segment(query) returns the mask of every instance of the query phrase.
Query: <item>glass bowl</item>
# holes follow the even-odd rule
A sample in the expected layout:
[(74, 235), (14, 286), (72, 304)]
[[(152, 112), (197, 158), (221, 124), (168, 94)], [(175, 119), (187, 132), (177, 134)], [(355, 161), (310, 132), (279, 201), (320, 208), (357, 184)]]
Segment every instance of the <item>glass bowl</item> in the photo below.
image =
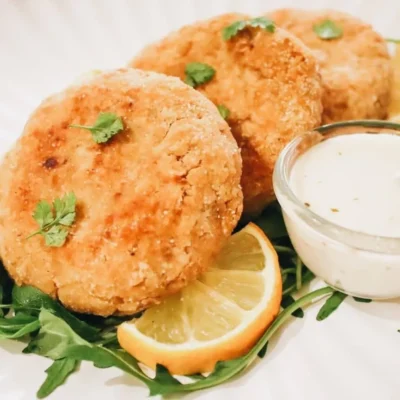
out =
[(291, 170), (299, 156), (318, 143), (334, 136), (361, 133), (375, 134), (384, 133), (391, 133), (400, 135), (400, 124), (384, 121), (362, 120), (336, 123), (323, 126), (296, 138), (289, 143), (280, 154), (275, 167), (273, 179), (275, 194), (281, 206), (286, 226), (293, 245), (302, 261), (313, 273), (321, 278), (332, 287), (354, 296), (373, 299), (384, 299), (400, 297), (400, 237), (388, 237), (371, 235), (346, 228), (329, 221), (315, 213), (304, 205), (291, 189), (289, 182)]

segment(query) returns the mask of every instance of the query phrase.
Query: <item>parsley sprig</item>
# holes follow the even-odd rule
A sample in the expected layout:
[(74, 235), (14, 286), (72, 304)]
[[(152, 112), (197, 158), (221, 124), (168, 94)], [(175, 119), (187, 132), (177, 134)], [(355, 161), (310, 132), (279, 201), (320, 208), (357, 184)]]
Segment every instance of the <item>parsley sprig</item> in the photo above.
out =
[(327, 19), (320, 23), (313, 26), (313, 30), (321, 39), (328, 40), (339, 38), (343, 36), (343, 31), (342, 27), (335, 23), (334, 21)]
[(122, 118), (113, 113), (106, 112), (108, 113), (100, 113), (98, 117), (93, 126), (88, 126), (72, 124), (71, 123), (70, 128), (77, 128), (89, 130), (92, 134), (93, 139), (96, 143), (100, 144), (105, 143), (109, 140), (115, 135), (124, 129)]
[(230, 110), (225, 106), (221, 104), (222, 105), (217, 105), (217, 108), (222, 118), (226, 120), (229, 118), (230, 114)]
[(37, 205), (33, 214), (33, 217), (39, 225), (39, 229), (27, 237), (27, 239), (39, 234), (44, 237), (46, 245), (52, 247), (60, 247), (64, 245), (69, 232), (67, 228), (71, 226), (75, 220), (76, 214), (76, 197), (74, 193), (70, 192), (61, 198), (57, 198), (53, 201), (53, 205), (44, 200), (40, 201)]
[(249, 27), (256, 28), (260, 28), (266, 31), (273, 33), (275, 30), (275, 25), (273, 21), (264, 17), (259, 17), (248, 20), (239, 20), (224, 28), (222, 32), (222, 36), (224, 40), (229, 40), (236, 36), (240, 32)]
[(216, 71), (213, 67), (207, 64), (198, 62), (191, 62), (186, 65), (185, 70), (185, 83), (194, 88), (202, 84), (209, 82), (214, 76)]

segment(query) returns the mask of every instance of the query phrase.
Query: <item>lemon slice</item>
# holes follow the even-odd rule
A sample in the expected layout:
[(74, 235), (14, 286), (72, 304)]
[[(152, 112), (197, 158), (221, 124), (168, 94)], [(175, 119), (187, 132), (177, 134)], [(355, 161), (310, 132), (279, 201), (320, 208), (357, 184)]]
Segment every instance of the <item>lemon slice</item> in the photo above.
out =
[(391, 99), (389, 107), (389, 119), (395, 122), (400, 122), (400, 44), (396, 44), (396, 51), (392, 59), (392, 65), (394, 73), (393, 78), (393, 84), (391, 90)]
[(245, 354), (251, 349), (279, 312), (282, 293), (282, 285), (278, 257), (272, 245), (262, 231), (255, 224), (249, 224), (242, 230), (231, 237), (214, 264), (206, 273), (179, 293), (167, 298), (163, 303), (147, 310), (138, 318), (122, 324), (118, 329), (118, 339), (121, 346), (137, 359), (153, 369), (159, 364), (165, 366), (172, 374), (185, 375), (212, 371), (219, 360), (229, 360)]

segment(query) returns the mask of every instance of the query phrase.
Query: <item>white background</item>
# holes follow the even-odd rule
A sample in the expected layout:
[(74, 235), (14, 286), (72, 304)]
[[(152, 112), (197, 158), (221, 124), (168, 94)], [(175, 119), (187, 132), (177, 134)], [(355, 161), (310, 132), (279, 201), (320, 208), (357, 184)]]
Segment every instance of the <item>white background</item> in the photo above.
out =
[[(273, 8), (288, 6), (318, 8), (329, 7), (348, 11), (370, 22), (386, 36), (400, 37), (400, 3), (396, 1), (337, 1), (197, 0), (80, 0), (0, 0), (0, 152), (4, 151), (20, 133), (29, 114), (45, 96), (66, 86), (81, 74), (93, 69), (112, 68), (125, 65), (143, 45), (186, 23), (228, 11), (241, 11), (256, 15)], [(271, 343), (266, 357), (240, 377), (223, 386), (204, 392), (186, 396), (187, 399), (199, 398), (214, 399), (243, 399), (247, 397), (266, 400), (342, 400), (359, 399), (400, 400), (400, 394), (400, 318), (400, 301), (363, 304), (348, 299), (335, 314), (321, 323), (314, 319), (319, 306), (308, 309), (304, 320), (293, 320)], [(100, 400), (145, 398), (148, 392), (140, 383), (116, 370), (98, 370), (84, 364), (81, 372), (70, 377), (66, 386), (58, 389), (50, 399), (69, 400), (91, 397)], [(14, 342), (1, 342), (0, 347), (0, 400), (33, 400), (37, 389), (45, 378), (44, 371), (50, 361), (34, 356), (20, 355), (22, 346)]]

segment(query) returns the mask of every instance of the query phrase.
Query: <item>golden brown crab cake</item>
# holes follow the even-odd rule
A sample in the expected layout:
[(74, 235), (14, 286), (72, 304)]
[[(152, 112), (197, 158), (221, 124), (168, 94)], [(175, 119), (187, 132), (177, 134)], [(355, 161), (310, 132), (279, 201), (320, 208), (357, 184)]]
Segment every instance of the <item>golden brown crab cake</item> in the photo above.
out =
[(230, 112), (228, 122), (241, 150), (243, 165), (242, 185), (244, 196), (244, 210), (247, 215), (258, 214), (274, 197), (272, 182), (272, 174), (275, 162), (280, 151), (296, 134), (309, 130), (320, 124), (322, 109), (321, 101), (322, 89), (315, 59), (309, 50), (295, 37), (282, 29), (278, 28), (272, 33), (260, 28), (246, 28), (229, 40), (223, 40), (222, 31), (229, 25), (239, 20), (249, 20), (249, 16), (241, 14), (227, 14), (186, 26), (158, 42), (147, 47), (131, 62), (132, 66), (146, 70), (152, 70), (185, 79), (185, 68), (189, 63), (198, 62), (212, 66), (216, 71), (214, 77), (208, 82), (196, 88), (215, 104), (227, 107)]
[[(312, 49), (320, 64), (324, 92), (323, 97), (323, 122), (328, 123), (337, 121), (357, 119), (381, 119), (386, 118), (390, 99), (390, 92), (392, 73), (390, 58), (385, 40), (368, 24), (357, 18), (342, 12), (331, 10), (322, 10), (280, 9), (267, 14), (267, 16), (275, 21), (277, 25), (286, 29), (301, 39), (308, 47)], [(342, 36), (334, 39), (322, 39), (312, 29), (327, 20), (331, 21), (343, 31)]]
[[(131, 69), (124, 69), (98, 75), (45, 100), (29, 119), (21, 138), (2, 163), (0, 171), (0, 254), (5, 267), (18, 284), (33, 285), (59, 299), (66, 306), (75, 311), (102, 315), (131, 314), (157, 303), (164, 297), (181, 289), (208, 267), (236, 225), (242, 211), (242, 192), (240, 187), (241, 165), (240, 152), (227, 124), (210, 101), (177, 78)], [(40, 199), (51, 201), (71, 191), (75, 193), (77, 200), (76, 220), (64, 245), (58, 248), (46, 246), (43, 236), (26, 237), (39, 228), (31, 215)], [(105, 144), (97, 144), (87, 130), (71, 128), (70, 124), (93, 125), (100, 112), (111, 112), (122, 118), (124, 128)]]

